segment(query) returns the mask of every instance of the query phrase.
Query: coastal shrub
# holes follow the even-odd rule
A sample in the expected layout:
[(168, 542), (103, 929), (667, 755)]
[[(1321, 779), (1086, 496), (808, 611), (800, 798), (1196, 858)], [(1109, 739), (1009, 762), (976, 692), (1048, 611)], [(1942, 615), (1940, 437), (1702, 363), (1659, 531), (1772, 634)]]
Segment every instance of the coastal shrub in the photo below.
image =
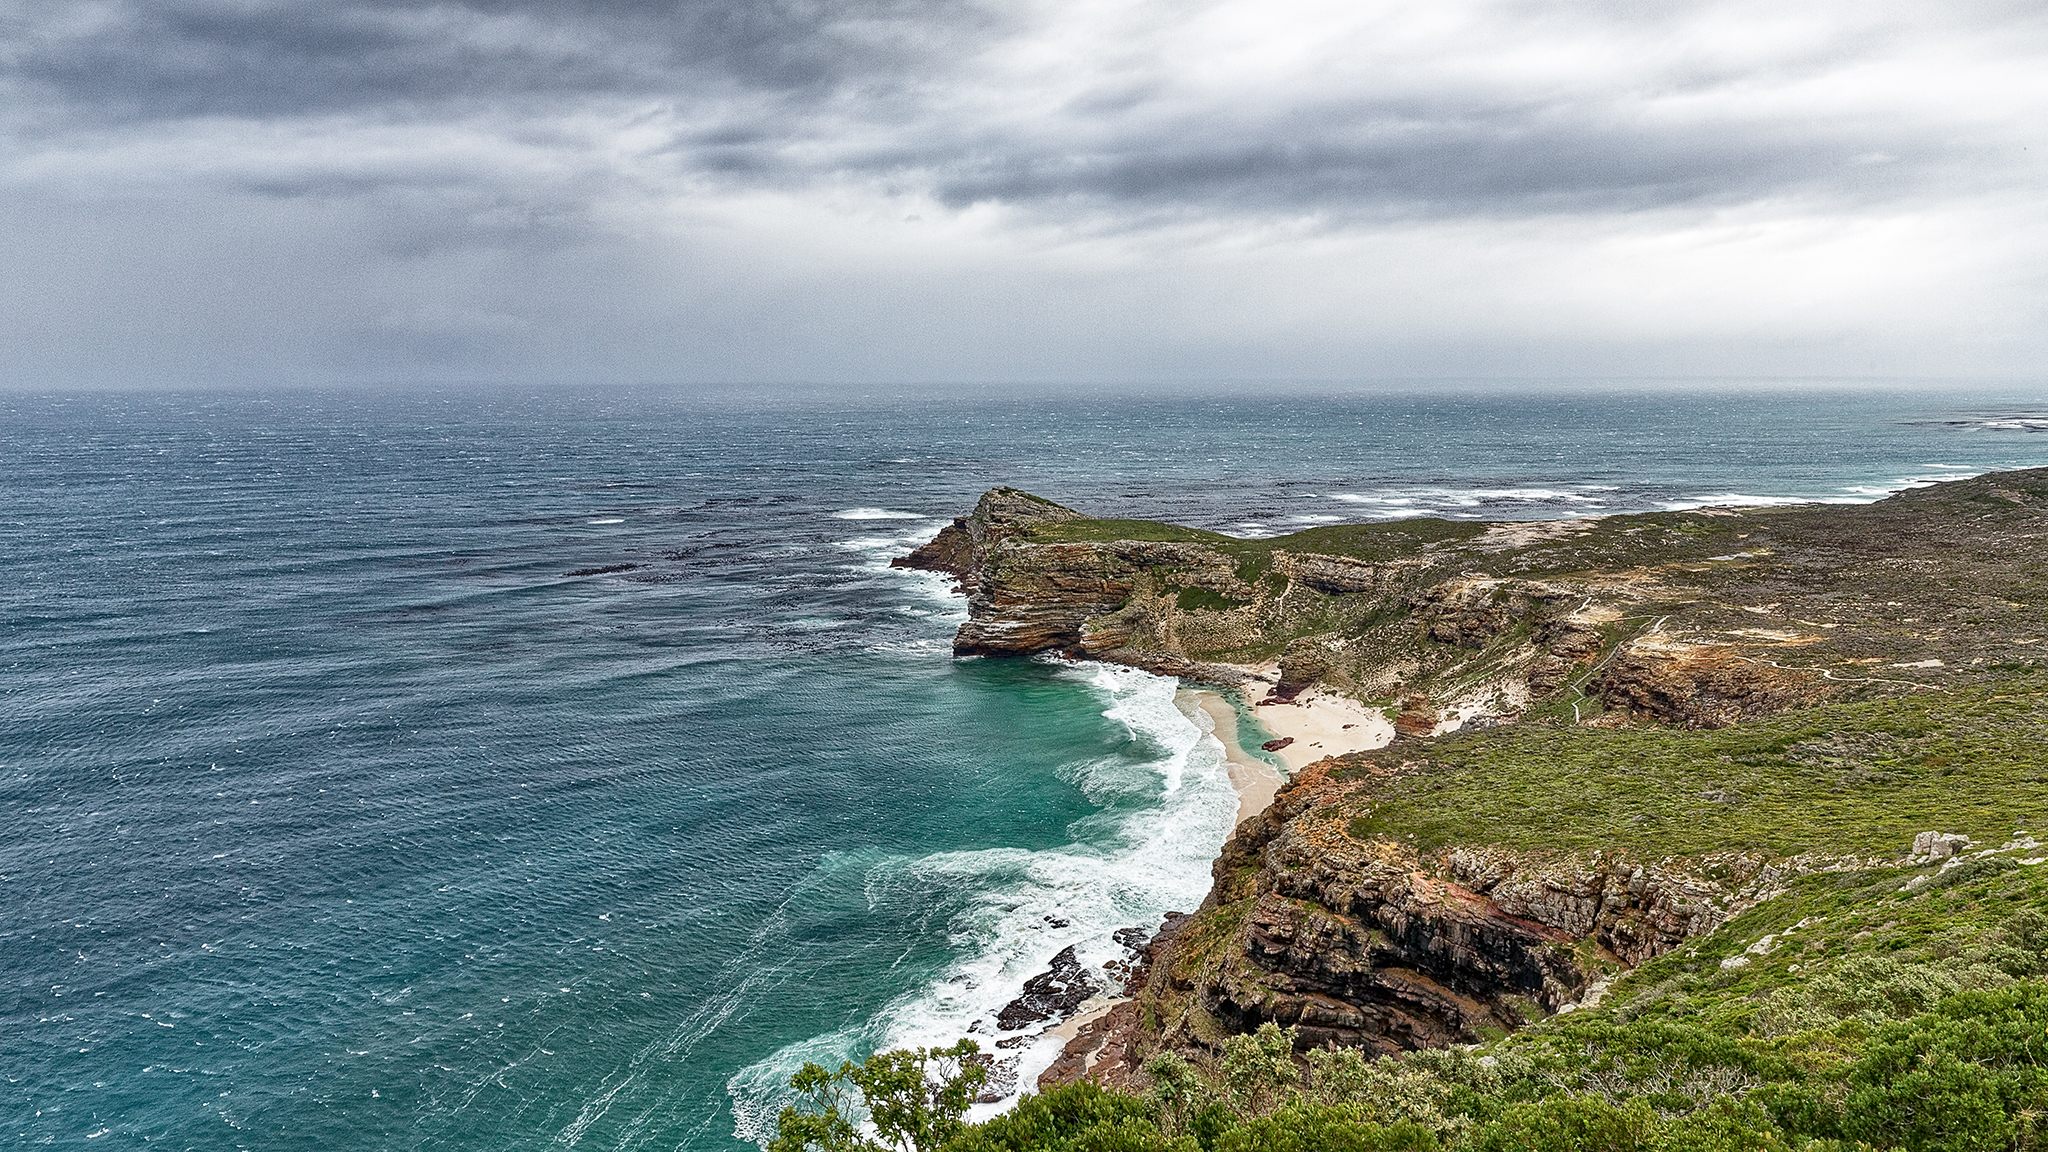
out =
[(1874, 1027), (1928, 1010), (1944, 998), (1966, 990), (1986, 989), (2009, 983), (2012, 978), (1995, 966), (1959, 960), (1920, 965), (1891, 956), (1855, 956), (1803, 983), (1771, 991), (1756, 1015), (1756, 1030), (1763, 1035), (1783, 1035), (1831, 1026), (1853, 1016)]
[[(2048, 809), (2048, 684), (2037, 677), (2018, 677), (1993, 689), (1970, 689), (1798, 710), (1715, 730), (1512, 725), (1438, 739), (1424, 750), (1405, 745), (1344, 757), (1339, 779), (1372, 779), (1370, 820), (1359, 833), (1397, 832), (1424, 852), (1454, 844), (1483, 844), (1518, 850), (1620, 852), (1650, 858), (1711, 853), (1735, 846), (1767, 855), (1836, 854), (1891, 858), (1903, 854), (1917, 832), (1939, 827), (1994, 846), (2014, 834), (2016, 815)], [(1925, 883), (1932, 891), (1973, 884), (2014, 866), (2006, 859), (1969, 860)]]
[(1443, 1144), (1430, 1129), (1411, 1123), (1384, 1125), (1363, 1119), (1356, 1111), (1335, 1106), (1298, 1104), (1282, 1108), (1268, 1116), (1255, 1117), (1219, 1135), (1211, 1147), (1211, 1152), (1439, 1152)]
[[(975, 1041), (963, 1039), (953, 1047), (897, 1050), (875, 1054), (859, 1065), (844, 1061), (836, 1072), (808, 1062), (792, 1077), (791, 1086), (806, 1097), (805, 1105), (786, 1107), (779, 1116), (777, 1137), (767, 1145), (767, 1152), (934, 1152), (965, 1132), (964, 1115), (987, 1079), (987, 1067), (972, 1060), (980, 1051)], [(857, 1122), (852, 1093), (859, 1093), (869, 1122), (879, 1139), (870, 1139)]]
[(2032, 983), (1990, 992), (1968, 992), (1947, 999), (1930, 1012), (1881, 1028), (1866, 1044), (1863, 1057), (1849, 1069), (1841, 1128), (1843, 1136), (1916, 1152), (1937, 1149), (1976, 1152), (2034, 1143), (2037, 1118), (2048, 1106), (2048, 988)]
[(1193, 1152), (1201, 1146), (1190, 1136), (1168, 1138), (1155, 1121), (1156, 1106), (1147, 1100), (1106, 1090), (1085, 1080), (1021, 1099), (1013, 1109), (959, 1134), (946, 1147), (946, 1152)]
[(1563, 1095), (1513, 1107), (1476, 1133), (1471, 1144), (1475, 1152), (1653, 1152), (1658, 1118), (1646, 1102), (1639, 1099), (1620, 1105), (1598, 1095)]
[(1230, 1102), (1240, 1115), (1257, 1116), (1267, 1114), (1295, 1098), (1295, 1088), (1301, 1081), (1301, 1070), (1293, 1057), (1297, 1035), (1293, 1028), (1283, 1029), (1268, 1020), (1252, 1034), (1231, 1036), (1225, 1042), (1220, 1067), (1221, 1080)]
[(1187, 587), (1180, 590), (1176, 598), (1176, 606), (1183, 611), (1201, 610), (1223, 612), (1232, 611), (1246, 606), (1246, 602), (1232, 599), (1210, 589), (1198, 587)]
[[(1793, 1148), (1794, 1144), (1774, 1124), (1772, 1115), (1757, 1102), (1742, 1098), (1724, 1097), (1699, 1110), (1663, 1120), (1655, 1133), (1652, 1146), (1659, 1152), (1779, 1152)], [(1802, 1141), (1802, 1152), (1820, 1152)]]

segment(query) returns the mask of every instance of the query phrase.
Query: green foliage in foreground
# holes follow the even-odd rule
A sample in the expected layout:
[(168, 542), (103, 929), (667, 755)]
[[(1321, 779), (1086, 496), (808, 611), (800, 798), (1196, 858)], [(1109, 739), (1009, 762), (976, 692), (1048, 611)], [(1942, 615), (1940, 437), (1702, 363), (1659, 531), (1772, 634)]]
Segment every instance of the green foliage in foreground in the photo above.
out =
[[(2048, 1146), (2048, 864), (2019, 863), (2019, 852), (1985, 857), (1944, 870), (1888, 868), (1810, 876), (1712, 934), (1637, 969), (1615, 985), (1601, 1007), (1554, 1017), (1495, 1044), (1371, 1060), (1354, 1051), (1293, 1052), (1293, 1036), (1270, 1025), (1198, 1063), (1168, 1052), (1148, 1063), (1149, 1091), (1131, 1096), (1080, 1083), (1026, 1099), (1008, 1113), (977, 1125), (961, 1119), (982, 1075), (970, 1042), (949, 1050), (885, 1054), (832, 1075), (812, 1066), (796, 1078), (811, 1106), (787, 1111), (772, 1152), (1309, 1152), (1703, 1152), (1901, 1150), (1905, 1152), (2021, 1152)], [(832, 1090), (861, 1090), (876, 1123), (864, 1132)]]
[[(975, 1060), (979, 1046), (965, 1038), (950, 1048), (900, 1050), (876, 1054), (859, 1066), (847, 1062), (831, 1073), (816, 1063), (806, 1063), (792, 1079), (792, 1087), (805, 1096), (808, 1106), (785, 1108), (780, 1117), (778, 1137), (767, 1145), (768, 1152), (805, 1152), (808, 1148), (841, 1152), (886, 1148), (898, 1152), (933, 1152), (960, 1137), (966, 1130), (962, 1118), (987, 1078), (987, 1066)], [(861, 1131), (847, 1089), (861, 1093), (874, 1140)]]

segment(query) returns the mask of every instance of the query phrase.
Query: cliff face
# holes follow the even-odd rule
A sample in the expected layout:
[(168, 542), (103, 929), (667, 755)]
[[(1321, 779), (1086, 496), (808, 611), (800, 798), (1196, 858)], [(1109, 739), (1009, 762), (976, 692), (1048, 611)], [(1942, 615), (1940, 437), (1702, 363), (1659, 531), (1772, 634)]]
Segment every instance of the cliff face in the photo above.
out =
[(1240, 828), (1215, 865), (1215, 888), (1198, 915), (1153, 945), (1134, 1011), (1088, 1039), (1107, 1043), (1115, 1058), (1097, 1058), (1091, 1075), (1129, 1085), (1148, 1054), (1161, 1048), (1207, 1049), (1227, 1033), (1249, 1031), (1268, 1021), (1295, 1028), (1304, 1046), (1339, 1045), (1386, 1053), (1483, 1041), (1597, 997), (1611, 975), (1669, 951), (1779, 891), (1791, 876), (1860, 865), (1854, 858), (1770, 860), (1761, 854), (1726, 852), (1695, 858), (1634, 859), (1628, 852), (1560, 852), (1465, 845), (1422, 851), (1396, 837), (1357, 830), (1357, 812), (1369, 809), (1384, 769), (1341, 757), (1311, 767), (1285, 789), (1270, 810)]
[[(1082, 1035), (1047, 1083), (1084, 1074), (1127, 1084), (1157, 1049), (1213, 1050), (1225, 1035), (1271, 1021), (1298, 1028), (1301, 1040), (1389, 1052), (1478, 1041), (1595, 1000), (1613, 976), (1680, 947), (1812, 872), (1873, 865), (1850, 850), (1841, 812), (1910, 774), (1949, 772), (1950, 754), (1906, 747), (1913, 735), (1817, 736), (1798, 725), (1745, 744), (1740, 729), (1823, 704), (1869, 700), (1881, 720), (1891, 698), (1968, 689), (2033, 666), (2048, 638), (2048, 469), (1948, 484), (1864, 506), (1664, 513), (1542, 525), (1432, 522), (1340, 526), (1259, 542), (1145, 522), (1103, 521), (1002, 488), (902, 563), (955, 573), (971, 598), (954, 650), (961, 655), (1066, 654), (1229, 682), (1235, 665), (1278, 663), (1280, 695), (1318, 686), (1401, 708), (1405, 736), (1422, 736), (1445, 714), (1520, 723), (1470, 736), (1448, 760), (1419, 738), (1309, 767), (1224, 847), (1208, 902), (1153, 941), (1132, 1000)], [(1936, 821), (1949, 790), (1938, 776), (1897, 815), (1868, 816), (1904, 844), (1909, 820)], [(1631, 733), (1674, 729), (1703, 734), (1732, 729), (1731, 743), (1647, 750)], [(1838, 822), (1801, 841), (1814, 810)], [(1506, 754), (1488, 739), (1534, 732)], [(1544, 816), (1500, 799), (1525, 793)], [(1781, 797), (1795, 777), (1808, 800)]]
[(1232, 665), (1278, 664), (1282, 695), (1314, 685), (1390, 703), (1418, 694), (1440, 713), (1468, 717), (1563, 713), (1575, 722), (1647, 720), (1709, 729), (1828, 699), (1965, 682), (2040, 631), (2022, 603), (2048, 559), (2048, 471), (2034, 470), (1947, 484), (1867, 505), (1658, 513), (1550, 523), (1492, 525), (1431, 520), (1326, 527), (1271, 540), (1247, 540), (1151, 522), (1103, 521), (1011, 489), (999, 489), (899, 564), (954, 573), (969, 596), (970, 616), (954, 642), (958, 655), (1020, 655), (1049, 652), (1233, 681)]
[(949, 573), (969, 586), (978, 579), (978, 570), (997, 545), (1026, 533), (1032, 526), (1053, 524), (1084, 518), (1083, 514), (1013, 488), (998, 487), (983, 494), (972, 513), (956, 519), (926, 544), (891, 562), (892, 566)]

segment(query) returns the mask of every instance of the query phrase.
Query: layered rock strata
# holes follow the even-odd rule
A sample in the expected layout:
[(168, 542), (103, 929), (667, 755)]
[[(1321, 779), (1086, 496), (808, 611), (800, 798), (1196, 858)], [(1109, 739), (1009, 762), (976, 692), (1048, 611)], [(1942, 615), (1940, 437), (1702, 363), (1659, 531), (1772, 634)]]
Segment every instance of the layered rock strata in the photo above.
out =
[[(2041, 572), (2048, 571), (2048, 469), (1950, 483), (1864, 506), (1697, 510), (1545, 524), (1480, 525), (1438, 521), (1339, 526), (1251, 542), (1169, 525), (1098, 520), (1014, 490), (998, 489), (901, 564), (955, 574), (970, 599), (956, 654), (992, 656), (1049, 652), (1231, 683), (1246, 665), (1278, 663), (1277, 696), (1321, 688), (1387, 707), (1406, 741), (1475, 722), (1723, 727), (1818, 702), (1961, 684), (2039, 655)], [(1361, 819), (1397, 758), (1324, 760), (1290, 782), (1267, 812), (1242, 824), (1216, 863), (1213, 892), (1198, 914), (1173, 921), (1147, 946), (1124, 1003), (1083, 1031), (1042, 1084), (1084, 1075), (1129, 1084), (1148, 1054), (1165, 1047), (1212, 1052), (1228, 1034), (1272, 1021), (1297, 1028), (1302, 1041), (1387, 1052), (1476, 1041), (1583, 1002), (1613, 974), (1678, 947), (1808, 871), (1870, 864), (1724, 853), (1701, 858), (1636, 859), (1619, 852), (1512, 851), (1479, 842), (1419, 848), (1405, 834)]]

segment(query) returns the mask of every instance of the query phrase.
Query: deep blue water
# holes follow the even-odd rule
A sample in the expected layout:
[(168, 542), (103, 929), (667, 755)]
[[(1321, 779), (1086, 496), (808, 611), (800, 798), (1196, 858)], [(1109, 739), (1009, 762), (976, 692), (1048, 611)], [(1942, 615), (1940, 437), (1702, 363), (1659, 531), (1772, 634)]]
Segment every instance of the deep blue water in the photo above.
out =
[(1096, 963), (1119, 955), (1108, 933), (1199, 901), (1232, 805), (1211, 745), (1173, 705), (1172, 683), (1124, 671), (948, 658), (960, 606), (940, 579), (883, 566), (1000, 482), (1108, 515), (1162, 517), (1245, 534), (1415, 513), (1525, 519), (1745, 499), (1867, 499), (1910, 482), (2048, 461), (2048, 391), (1781, 395), (1762, 387), (1713, 393), (1582, 392), (1543, 399), (1387, 393), (1255, 400), (736, 402), (644, 391), (0, 395), (0, 1134), (0, 1144), (198, 1148), (738, 1148), (768, 1120), (795, 1062), (959, 1035), (1067, 943)]

